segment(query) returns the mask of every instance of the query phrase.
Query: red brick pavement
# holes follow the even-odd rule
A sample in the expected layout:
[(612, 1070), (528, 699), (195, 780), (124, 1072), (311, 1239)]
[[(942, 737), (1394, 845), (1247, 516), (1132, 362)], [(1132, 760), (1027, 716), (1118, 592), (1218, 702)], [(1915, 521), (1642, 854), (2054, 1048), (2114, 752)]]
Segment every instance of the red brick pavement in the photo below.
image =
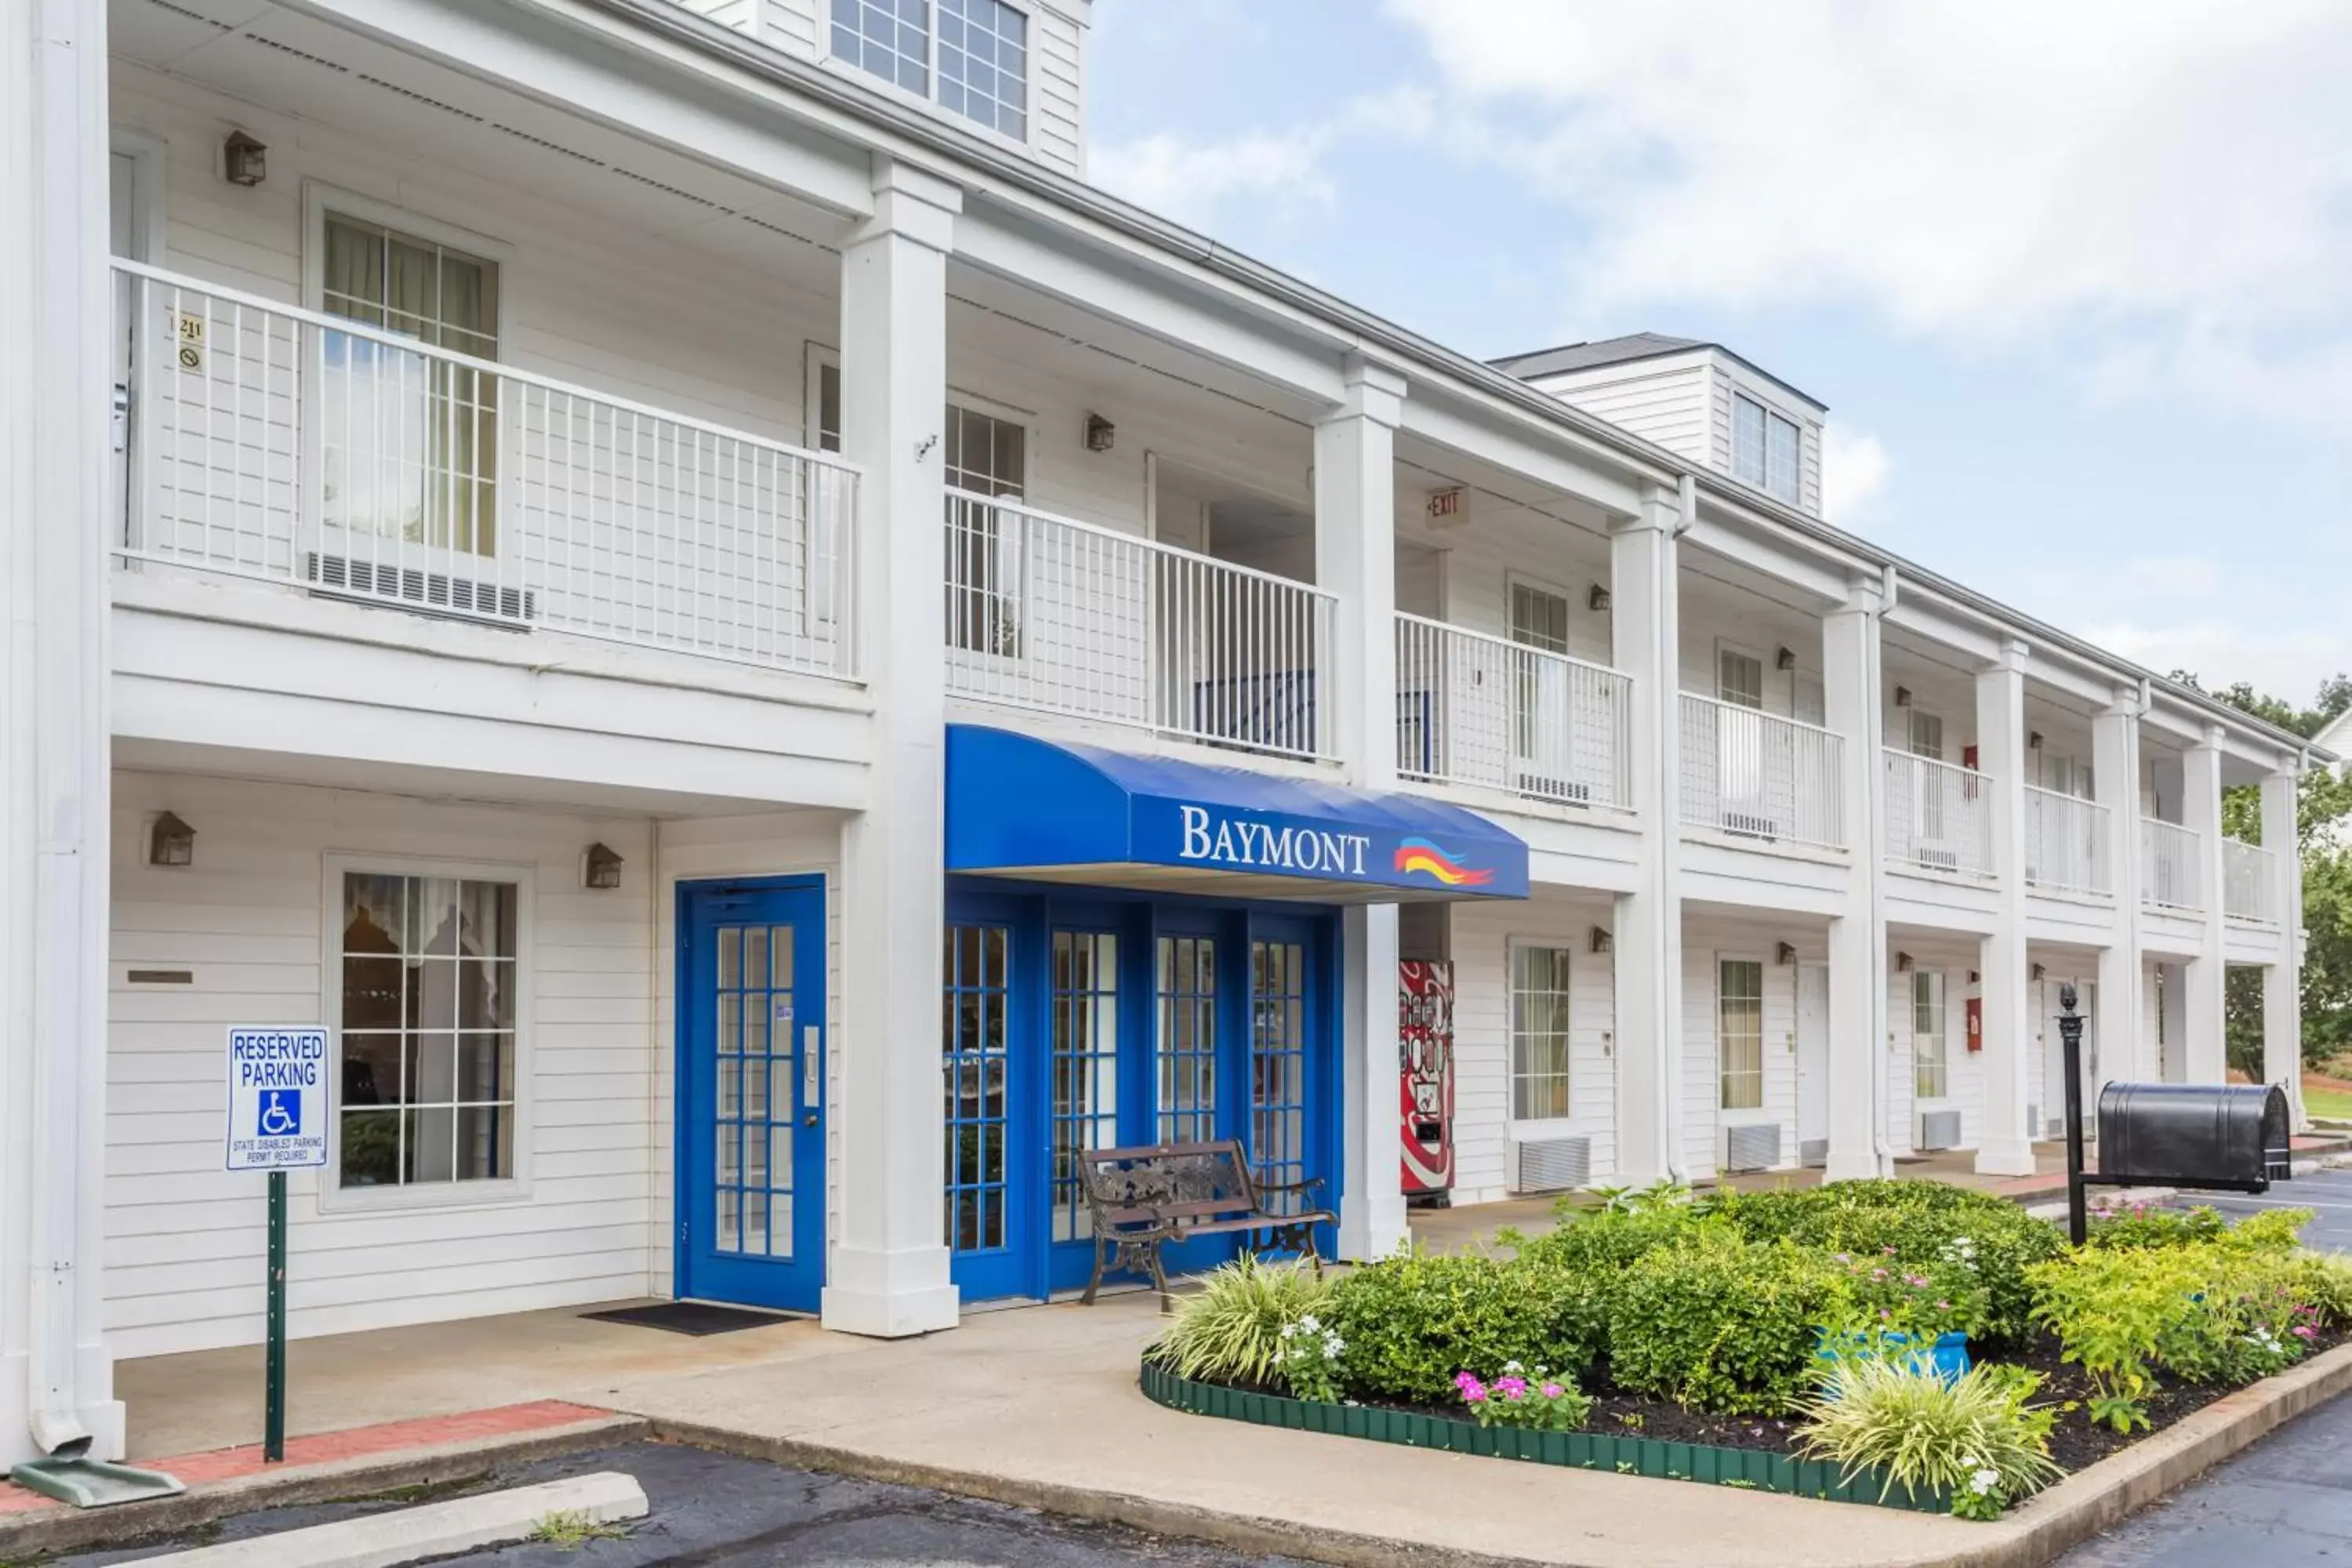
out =
[[(419, 1418), (288, 1439), (284, 1462), (273, 1466), (265, 1462), (259, 1444), (138, 1462), (143, 1468), (163, 1470), (192, 1488), (268, 1471), (278, 1473), (343, 1460), (394, 1454), (478, 1439), (558, 1427), (608, 1415), (606, 1410), (549, 1399), (443, 1416)], [(0, 1480), (0, 1515), (67, 1506), (38, 1494)]]

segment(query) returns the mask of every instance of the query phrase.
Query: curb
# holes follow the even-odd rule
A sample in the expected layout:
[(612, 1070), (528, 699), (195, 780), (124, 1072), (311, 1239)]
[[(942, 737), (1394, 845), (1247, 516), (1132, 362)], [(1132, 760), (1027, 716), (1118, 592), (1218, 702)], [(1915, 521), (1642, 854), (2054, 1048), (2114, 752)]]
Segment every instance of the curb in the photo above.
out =
[(634, 1416), (614, 1415), (530, 1431), (472, 1438), (394, 1453), (367, 1456), (199, 1485), (173, 1497), (88, 1510), (60, 1507), (0, 1515), (0, 1561), (57, 1553), (100, 1545), (119, 1547), (185, 1531), (228, 1516), (259, 1509), (330, 1501), (405, 1488), (444, 1486), (478, 1480), (502, 1465), (526, 1463), (602, 1446), (640, 1440), (647, 1435), (647, 1422)]
[[(1244, 1552), (1280, 1555), (1349, 1568), (1570, 1568), (1561, 1561), (1501, 1555), (1348, 1531), (1058, 1482), (1037, 1481), (889, 1458), (800, 1438), (763, 1436), (657, 1417), (649, 1423), (652, 1438), (803, 1468), (933, 1489), (1164, 1535), (1202, 1540)], [(2352, 1343), (2273, 1378), (2242, 1388), (2037, 1495), (2000, 1523), (1968, 1526), (1976, 1542), (1955, 1550), (1890, 1560), (1873, 1568), (2037, 1568), (2240, 1452), (2284, 1423), (2352, 1388)], [(1643, 1554), (1631, 1552), (1580, 1560), (1584, 1568), (1620, 1568)]]
[(646, 1517), (648, 1499), (634, 1476), (608, 1471), (513, 1488), (208, 1545), (142, 1561), (152, 1568), (383, 1568), (530, 1540), (552, 1515), (570, 1515), (593, 1527)]

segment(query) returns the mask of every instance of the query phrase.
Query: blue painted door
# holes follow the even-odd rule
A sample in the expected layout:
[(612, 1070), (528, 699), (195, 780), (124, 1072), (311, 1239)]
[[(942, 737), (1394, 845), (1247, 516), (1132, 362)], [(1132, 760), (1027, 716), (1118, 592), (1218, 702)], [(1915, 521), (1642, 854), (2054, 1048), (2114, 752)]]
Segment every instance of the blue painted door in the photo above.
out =
[(824, 919), (822, 884), (805, 878), (681, 885), (678, 909), (679, 1084), (677, 1295), (805, 1312), (818, 1310), (824, 1267)]
[(942, 1070), (945, 1131), (943, 1230), (950, 1250), (951, 1277), (966, 1300), (984, 1300), (1037, 1293), (1034, 1219), (1045, 1178), (1030, 1151), (1042, 1141), (1029, 1096), (1041, 1005), (1038, 912), (1033, 900), (963, 898), (951, 902), (943, 951)]

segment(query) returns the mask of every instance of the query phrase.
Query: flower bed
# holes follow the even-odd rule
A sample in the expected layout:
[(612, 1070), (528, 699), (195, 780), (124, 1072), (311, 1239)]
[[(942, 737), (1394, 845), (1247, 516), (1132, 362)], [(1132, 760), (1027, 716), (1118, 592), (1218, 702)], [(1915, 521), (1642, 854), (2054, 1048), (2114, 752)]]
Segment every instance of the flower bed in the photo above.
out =
[[(1834, 1497), (1885, 1494), (1894, 1504), (1987, 1518), (2050, 1479), (2339, 1338), (2352, 1316), (2352, 1265), (2299, 1251), (2293, 1236), (2306, 1214), (2273, 1212), (2231, 1229), (2213, 1215), (2121, 1215), (2103, 1222), (2084, 1250), (2002, 1199), (1927, 1184), (1885, 1182), (1694, 1201), (1679, 1188), (1624, 1195), (1536, 1239), (1505, 1234), (1500, 1251), (1444, 1257), (1406, 1252), (1324, 1285), (1297, 1268), (1242, 1263), (1216, 1272), (1147, 1356), (1149, 1383), (1222, 1391), (1162, 1401), (1230, 1415), (1264, 1409), (1277, 1423), (1483, 1453)], [(1965, 1335), (1979, 1366), (1931, 1365), (1925, 1349)], [(1828, 1464), (1843, 1482), (1823, 1487), (1807, 1464)]]

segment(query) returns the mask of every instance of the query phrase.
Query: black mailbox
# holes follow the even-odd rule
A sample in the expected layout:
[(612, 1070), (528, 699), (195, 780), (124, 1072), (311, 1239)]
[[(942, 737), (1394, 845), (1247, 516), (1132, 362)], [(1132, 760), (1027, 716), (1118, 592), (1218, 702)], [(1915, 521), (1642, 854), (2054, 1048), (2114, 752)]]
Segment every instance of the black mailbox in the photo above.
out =
[(2276, 1085), (2210, 1085), (2109, 1083), (2101, 1091), (2097, 1114), (2098, 1180), (2106, 1184), (2158, 1184), (2261, 1192), (2291, 1175), (2290, 1109), (2284, 1091)]

